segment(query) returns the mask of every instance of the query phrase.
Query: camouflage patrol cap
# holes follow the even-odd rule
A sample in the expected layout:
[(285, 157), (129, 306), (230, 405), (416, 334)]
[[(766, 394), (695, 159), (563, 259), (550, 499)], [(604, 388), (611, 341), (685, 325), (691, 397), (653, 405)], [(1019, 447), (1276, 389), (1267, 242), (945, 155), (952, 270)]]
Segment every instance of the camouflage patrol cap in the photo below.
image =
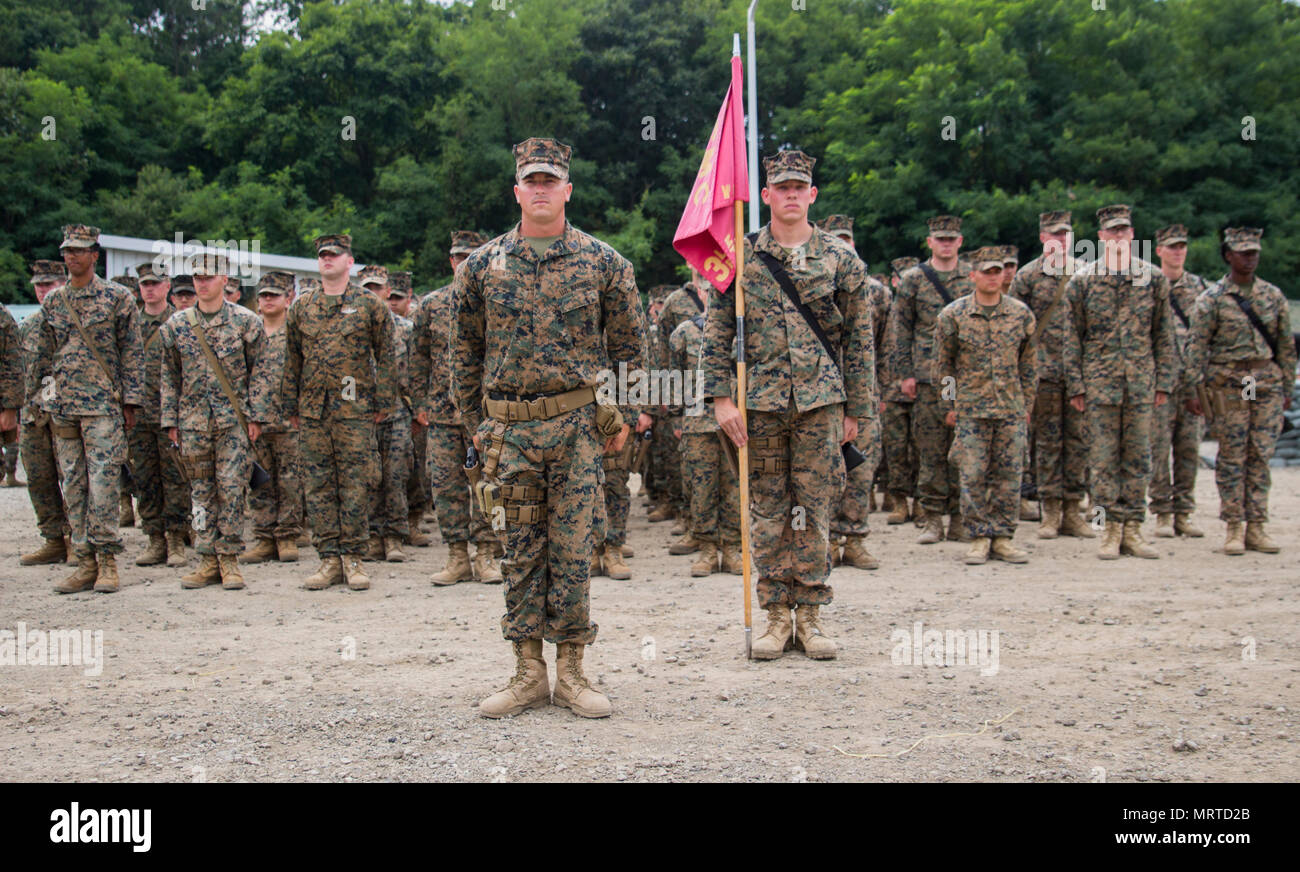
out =
[(228, 293), (232, 291), (242, 291), (242, 282), (237, 277), (231, 276), (227, 276), (225, 290)]
[(94, 248), (98, 246), (99, 228), (80, 224), (70, 224), (62, 227), (64, 238), (59, 249), (76, 248)]
[(312, 277), (304, 277), (299, 280), (299, 289), (301, 293), (306, 293), (320, 288), (321, 284), (319, 279)]
[(390, 271), (388, 278), (388, 282), (390, 290), (390, 297), (396, 297), (401, 298), (411, 296), (412, 290), (412, 273), (409, 271)]
[(269, 271), (261, 274), (256, 286), (257, 295), (267, 294), (286, 295), (294, 290), (295, 280), (294, 274), (286, 271)]
[(1005, 246), (985, 246), (976, 250), (972, 256), (972, 267), (981, 272), (995, 267), (1000, 269), (1004, 264), (1003, 255)]
[(1239, 252), (1260, 251), (1263, 229), (1259, 228), (1240, 227), (1236, 228), (1225, 228), (1223, 232), (1224, 236), (1224, 243), (1229, 249)]
[(827, 232), (837, 235), (845, 235), (852, 238), (853, 232), (853, 218), (850, 216), (839, 214), (829, 216), (818, 223), (819, 227)]
[(1181, 243), (1187, 243), (1189, 238), (1187, 228), (1181, 224), (1172, 224), (1157, 230), (1155, 236), (1155, 241), (1157, 246), (1166, 246)]
[(370, 264), (359, 271), (357, 278), (358, 283), (363, 286), (374, 284), (384, 285), (388, 284), (389, 278), (388, 271), (385, 266), (376, 264)]
[(783, 150), (763, 159), (767, 187), (789, 180), (797, 180), (812, 185), (812, 172), (816, 159), (798, 150)]
[(316, 237), (313, 244), (318, 256), (325, 253), (332, 254), (352, 254), (352, 237), (347, 234), (327, 234)]
[(488, 240), (482, 235), (473, 231), (452, 231), (451, 236), (451, 243), (449, 255), (470, 254)]
[(192, 295), (196, 294), (192, 275), (183, 273), (173, 277), (170, 292), (171, 295)]
[(228, 276), (228, 263), (225, 255), (205, 252), (193, 256), (190, 260), (190, 274), (196, 277), (211, 276)]
[(953, 238), (961, 236), (962, 219), (958, 216), (946, 215), (939, 215), (928, 219), (928, 236), (935, 238)]
[(67, 277), (66, 265), (60, 261), (48, 260), (35, 260), (29, 265), (32, 273), (31, 284), (60, 281), (65, 281)]
[(649, 298), (652, 302), (664, 300), (674, 291), (680, 286), (669, 284), (653, 285), (649, 291)]
[(165, 268), (159, 268), (154, 262), (150, 261), (136, 265), (136, 272), (140, 283), (160, 283), (168, 279)]
[(1116, 204), (1098, 209), (1096, 214), (1099, 222), (1100, 229), (1106, 230), (1132, 226), (1131, 213), (1131, 207), (1126, 204)]
[(567, 180), (572, 147), (550, 138), (540, 138), (534, 137), (517, 144), (512, 148), (516, 163), (516, 179), (521, 180), (533, 173), (540, 172), (548, 174), (562, 180)]
[(901, 277), (903, 272), (919, 265), (919, 259), (915, 257), (901, 257), (892, 260), (890, 265), (893, 272)]
[(1004, 264), (1009, 263), (1018, 264), (1019, 260), (1018, 251), (1018, 247), (1014, 245), (1004, 245), (1000, 247)]
[(134, 292), (138, 292), (139, 286), (139, 282), (136, 277), (127, 275), (120, 275), (112, 277), (111, 281), (128, 288)]
[(1072, 230), (1072, 212), (1068, 210), (1043, 211), (1039, 216), (1040, 231), (1049, 233), (1066, 232)]

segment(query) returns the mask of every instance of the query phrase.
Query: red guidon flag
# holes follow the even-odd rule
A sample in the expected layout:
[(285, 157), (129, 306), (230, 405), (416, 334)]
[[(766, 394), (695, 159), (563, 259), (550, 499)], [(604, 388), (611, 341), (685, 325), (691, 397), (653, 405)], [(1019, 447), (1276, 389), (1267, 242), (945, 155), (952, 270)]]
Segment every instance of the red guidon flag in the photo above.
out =
[(731, 83), (720, 110), (688, 201), (674, 236), (673, 247), (721, 292), (725, 293), (735, 274), (736, 250), (734, 204), (738, 201), (748, 201), (748, 185), (742, 105), (741, 62), (737, 55), (731, 58)]

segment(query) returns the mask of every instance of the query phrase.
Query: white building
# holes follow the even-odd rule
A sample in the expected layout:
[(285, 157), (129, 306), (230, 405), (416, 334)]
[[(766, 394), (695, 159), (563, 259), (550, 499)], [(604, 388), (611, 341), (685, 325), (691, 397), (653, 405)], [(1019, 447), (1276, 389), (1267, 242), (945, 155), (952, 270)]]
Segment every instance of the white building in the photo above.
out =
[[(226, 253), (231, 263), (232, 272), (247, 288), (255, 285), (262, 272), (276, 270), (291, 272), (298, 278), (319, 278), (317, 259), (265, 253), (261, 251), (259, 241), (237, 240), (222, 241), (208, 240), (218, 246), (203, 245), (197, 240), (185, 240), (178, 234), (175, 240), (157, 240), (108, 234), (101, 234), (99, 239), (102, 250), (99, 272), (106, 279), (121, 275), (135, 276), (139, 264), (162, 258), (170, 267), (181, 259), (203, 253)], [(352, 275), (357, 274), (365, 264), (353, 264)], [(184, 269), (168, 268), (168, 275), (182, 273)]]

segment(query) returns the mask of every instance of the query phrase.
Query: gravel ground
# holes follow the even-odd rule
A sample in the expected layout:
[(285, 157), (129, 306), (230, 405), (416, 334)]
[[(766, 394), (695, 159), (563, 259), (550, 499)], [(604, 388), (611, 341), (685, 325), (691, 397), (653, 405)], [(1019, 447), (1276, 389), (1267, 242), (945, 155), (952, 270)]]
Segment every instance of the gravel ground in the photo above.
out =
[[(1032, 554), (1029, 565), (963, 566), (964, 544), (916, 547), (914, 527), (887, 527), (876, 513), (869, 545), (883, 565), (879, 571), (835, 570), (836, 602), (822, 613), (842, 652), (837, 661), (812, 662), (795, 651), (770, 664), (744, 660), (739, 576), (689, 579), (690, 557), (668, 557), (667, 524), (650, 525), (637, 498), (630, 526), (633, 581), (593, 580), (592, 609), (602, 631), (587, 657), (587, 674), (612, 698), (614, 717), (588, 722), (554, 706), (497, 722), (478, 718), (475, 705), (512, 673), (512, 652), (499, 636), (502, 588), (471, 583), (437, 589), (427, 581), (446, 556), (442, 546), (418, 549), (406, 564), (372, 564), (373, 590), (306, 592), (297, 586), (317, 565), (311, 548), (299, 564), (247, 567), (247, 591), (181, 590), (176, 569), (134, 567), (144, 537), (130, 528), (120, 593), (57, 596), (50, 591), (65, 567), (19, 567), (18, 555), (38, 543), (25, 490), (0, 489), (0, 631), (73, 629), (102, 632), (103, 666), (0, 665), (0, 779), (49, 781), (1291, 781), (1300, 776), (1295, 726), (1300, 642), (1300, 469), (1274, 470), (1273, 531), (1283, 554), (1225, 557), (1211, 472), (1198, 477), (1202, 540), (1156, 540), (1161, 560), (1097, 561), (1094, 541), (1034, 539), (1035, 524), (1023, 524), (1016, 540)], [(944, 653), (911, 663), (911, 641), (918, 621), (924, 631), (996, 631), (997, 661)]]

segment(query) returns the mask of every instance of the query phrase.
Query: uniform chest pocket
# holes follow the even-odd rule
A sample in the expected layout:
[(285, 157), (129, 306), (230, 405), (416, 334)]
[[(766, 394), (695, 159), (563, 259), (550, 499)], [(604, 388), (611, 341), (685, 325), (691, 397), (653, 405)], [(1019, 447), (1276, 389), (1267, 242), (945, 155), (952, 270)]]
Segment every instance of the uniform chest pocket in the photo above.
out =
[(599, 288), (592, 282), (584, 282), (579, 284), (569, 286), (565, 295), (559, 302), (560, 317), (565, 330), (577, 331), (579, 335), (599, 333), (601, 313)]
[(1098, 286), (1089, 290), (1084, 300), (1083, 307), (1087, 323), (1087, 332), (1091, 335), (1095, 335), (1107, 333), (1114, 329), (1116, 317), (1117, 304), (1114, 290), (1106, 286)]
[(803, 302), (821, 327), (832, 340), (837, 339), (844, 321), (843, 315), (837, 305), (833, 287), (828, 280), (813, 283), (802, 287), (796, 286)]
[(1129, 287), (1125, 317), (1126, 325), (1132, 330), (1139, 332), (1149, 332), (1155, 309), (1155, 299), (1148, 283), (1147, 287)]

